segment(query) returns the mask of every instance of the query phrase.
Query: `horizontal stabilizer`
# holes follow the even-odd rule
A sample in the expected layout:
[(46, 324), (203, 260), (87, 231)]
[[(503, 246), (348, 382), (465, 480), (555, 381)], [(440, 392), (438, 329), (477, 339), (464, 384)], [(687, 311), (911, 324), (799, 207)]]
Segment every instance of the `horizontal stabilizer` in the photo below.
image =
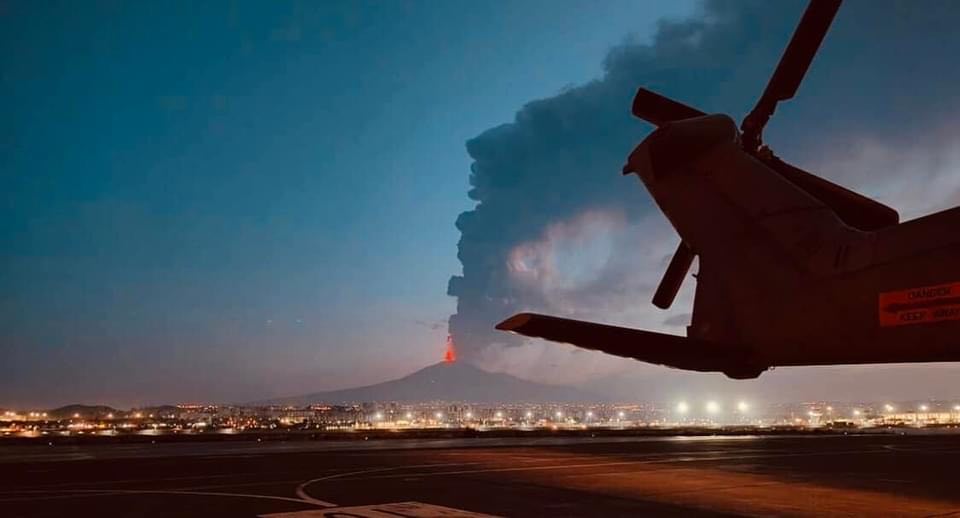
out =
[(757, 367), (747, 349), (685, 337), (530, 313), (519, 313), (496, 325), (497, 329), (599, 351), (614, 355), (686, 370), (723, 372), (732, 377), (757, 377), (766, 367)]

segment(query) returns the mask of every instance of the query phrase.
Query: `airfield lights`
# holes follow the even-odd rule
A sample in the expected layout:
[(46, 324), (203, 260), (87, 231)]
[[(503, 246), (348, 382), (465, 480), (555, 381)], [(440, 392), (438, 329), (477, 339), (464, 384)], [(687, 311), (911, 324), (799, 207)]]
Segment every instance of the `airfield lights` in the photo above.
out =
[(689, 410), (689, 405), (684, 401), (680, 401), (676, 406), (676, 411), (680, 414), (686, 414)]
[(737, 403), (737, 410), (741, 413), (745, 413), (749, 411), (749, 404), (744, 401), (741, 401)]
[(716, 414), (720, 411), (720, 407), (718, 403), (714, 401), (708, 401), (705, 406), (707, 412), (711, 414)]

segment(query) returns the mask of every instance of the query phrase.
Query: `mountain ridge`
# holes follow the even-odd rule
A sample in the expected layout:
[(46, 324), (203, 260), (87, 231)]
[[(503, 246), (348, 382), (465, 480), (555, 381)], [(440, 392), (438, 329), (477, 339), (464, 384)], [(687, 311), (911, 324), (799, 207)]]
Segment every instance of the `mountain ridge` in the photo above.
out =
[(504, 373), (488, 372), (465, 361), (435, 363), (400, 378), (365, 386), (276, 398), (253, 403), (258, 404), (306, 405), (318, 403), (334, 404), (362, 402), (406, 402), (451, 401), (478, 403), (521, 402), (593, 402), (607, 401), (605, 397), (570, 386), (546, 384), (526, 380)]

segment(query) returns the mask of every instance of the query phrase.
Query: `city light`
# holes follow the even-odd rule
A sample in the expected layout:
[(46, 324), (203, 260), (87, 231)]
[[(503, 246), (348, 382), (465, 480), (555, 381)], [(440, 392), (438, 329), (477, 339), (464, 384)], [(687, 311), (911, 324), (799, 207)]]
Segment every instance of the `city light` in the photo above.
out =
[[(573, 426), (590, 431), (597, 427), (616, 429), (696, 425), (713, 427), (720, 425), (761, 427), (783, 425), (830, 429), (849, 427), (922, 427), (960, 424), (960, 400), (950, 403), (920, 401), (904, 405), (887, 401), (861, 402), (855, 407), (844, 404), (835, 409), (822, 403), (798, 403), (766, 405), (744, 399), (721, 400), (706, 398), (696, 400), (678, 399), (664, 406), (653, 402), (605, 404), (529, 404), (519, 407), (507, 403), (439, 405), (435, 402), (400, 405), (395, 403), (336, 405), (314, 404), (303, 407), (286, 406), (243, 407), (228, 405), (184, 404), (151, 417), (143, 410), (110, 410), (91, 414), (69, 413), (62, 417), (39, 410), (0, 410), (0, 436), (28, 433), (74, 435), (108, 435), (129, 433), (155, 435), (167, 433), (249, 433), (255, 430), (275, 430), (279, 432), (327, 430), (370, 430), (375, 433), (417, 429), (461, 429), (479, 433), (509, 428), (526, 431), (541, 427), (558, 430)], [(914, 415), (904, 419), (905, 411)]]

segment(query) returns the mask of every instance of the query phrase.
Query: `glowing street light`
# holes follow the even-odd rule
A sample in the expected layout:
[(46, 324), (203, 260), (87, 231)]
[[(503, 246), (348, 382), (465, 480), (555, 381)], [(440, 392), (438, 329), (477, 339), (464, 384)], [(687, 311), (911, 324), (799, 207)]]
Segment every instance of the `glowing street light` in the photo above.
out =
[(436, 419), (439, 420), (443, 418), (443, 413), (441, 412), (436, 412), (435, 415)]
[(383, 418), (383, 414), (381, 412), (377, 412), (374, 417), (376, 420), (380, 420)]
[(737, 410), (741, 413), (745, 413), (749, 410), (749, 406), (746, 402), (742, 401), (741, 401), (737, 403)]
[(408, 420), (411, 420), (413, 416), (412, 417), (412, 413), (408, 412), (405, 414), (405, 418)]
[(532, 412), (528, 411), (525, 413), (525, 417), (528, 419), (532, 418), (533, 416)]
[(556, 418), (560, 419), (561, 418), (563, 417), (563, 412), (561, 411), (557, 411), (555, 414)]
[(623, 411), (619, 411), (618, 413), (618, 417), (619, 419), (623, 419), (625, 417), (625, 413)]
[(889, 404), (886, 404), (884, 405), (885, 411), (889, 413), (894, 411), (895, 409), (893, 405)]
[(707, 412), (711, 414), (715, 414), (719, 412), (720, 411), (720, 407), (718, 403), (714, 401), (708, 401), (705, 406)]
[(954, 411), (960, 411), (960, 405), (954, 405), (953, 408)]
[(686, 414), (689, 410), (689, 406), (686, 402), (682, 401), (676, 405), (676, 411), (681, 414)]
[(592, 411), (588, 411), (586, 414), (587, 419), (588, 418), (592, 418), (593, 417), (593, 413)]
[(503, 413), (502, 411), (498, 411), (495, 413), (495, 417), (498, 419), (500, 419), (503, 417)]
[(472, 412), (468, 412), (470, 411), (466, 412), (465, 417), (468, 419), (472, 419), (473, 417), (473, 416)]
[(929, 410), (929, 406), (925, 404), (921, 404), (919, 407), (919, 410), (923, 412), (925, 412)]
[(854, 409), (853, 411), (853, 415), (855, 416), (859, 416), (861, 415), (861, 411), (858, 409)]

